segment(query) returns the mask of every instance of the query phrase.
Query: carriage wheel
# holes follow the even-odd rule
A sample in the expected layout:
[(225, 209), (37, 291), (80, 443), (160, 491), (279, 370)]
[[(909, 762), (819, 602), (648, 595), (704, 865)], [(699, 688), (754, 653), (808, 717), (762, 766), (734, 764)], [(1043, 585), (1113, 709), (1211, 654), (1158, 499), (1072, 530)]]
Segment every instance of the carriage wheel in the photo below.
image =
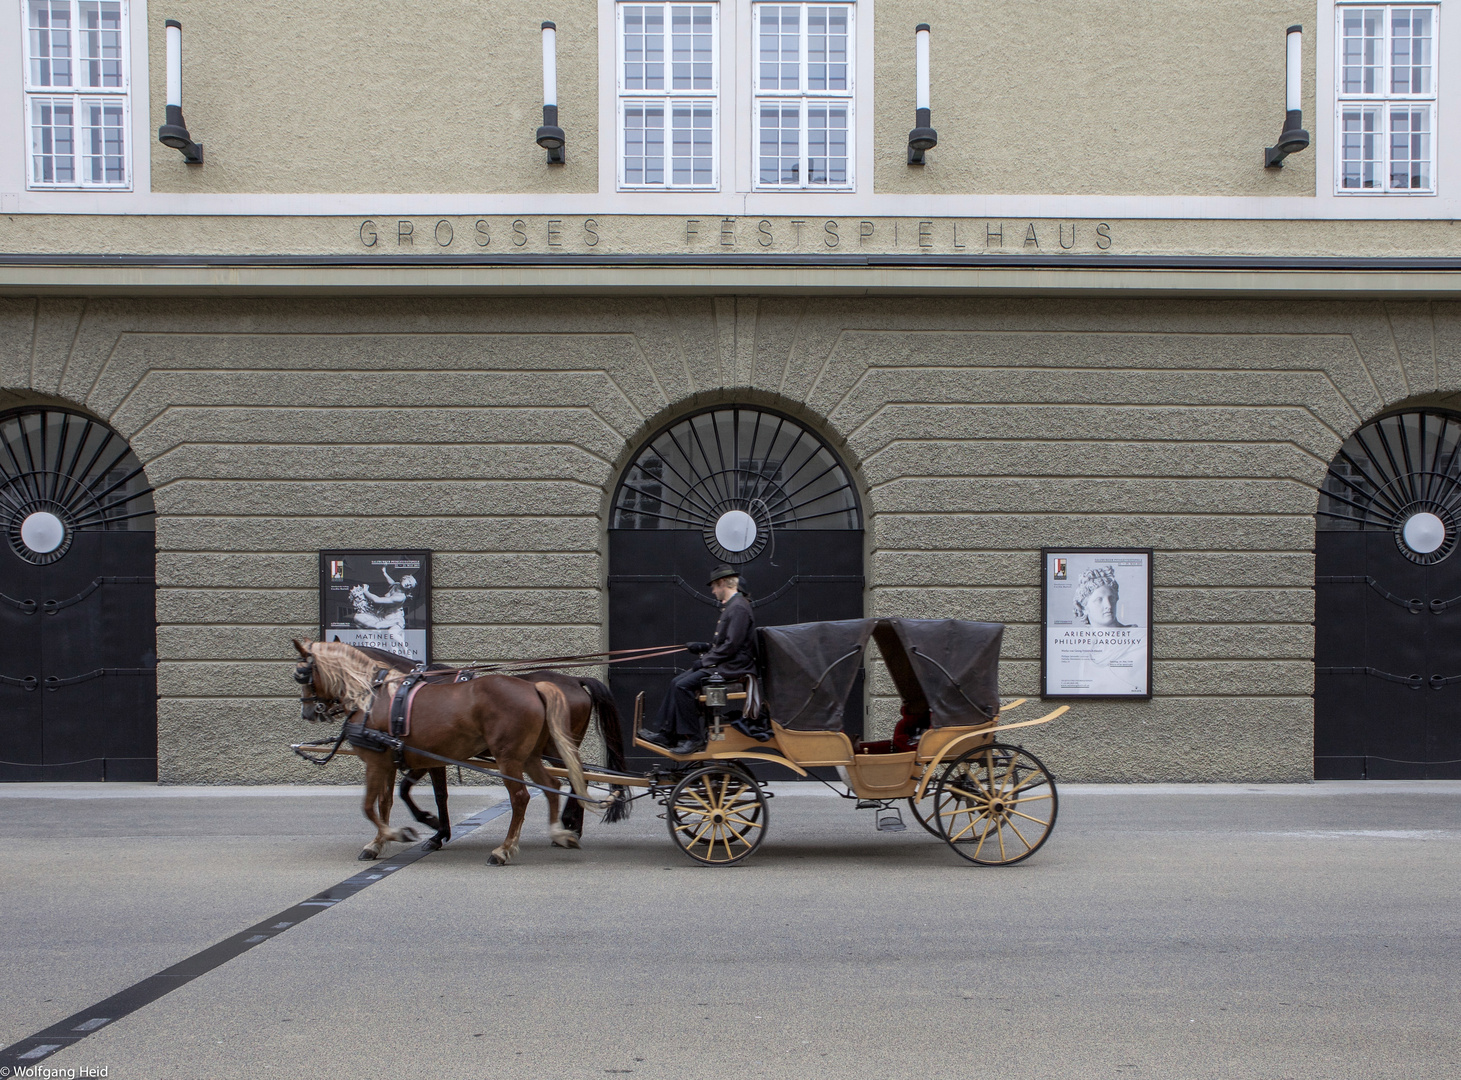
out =
[(1023, 861), (1040, 848), (1053, 828), (1059, 804), (1054, 779), (1034, 755), (1020, 748), (995, 743), (963, 754), (945, 768), (934, 791), (933, 812), (942, 836), (959, 855), (980, 865), (1006, 865)]
[(698, 862), (711, 865), (728, 865), (742, 860), (756, 850), (764, 834), (768, 819), (768, 804), (758, 782), (744, 770), (736, 766), (716, 764), (695, 771), (676, 784), (668, 801), (666, 817), (671, 835), (681, 850)]
[[(932, 805), (922, 805), (916, 796), (910, 796), (907, 801), (913, 816), (927, 832), (942, 841), (943, 837), (932, 815)], [(925, 792), (925, 801), (929, 793)]]

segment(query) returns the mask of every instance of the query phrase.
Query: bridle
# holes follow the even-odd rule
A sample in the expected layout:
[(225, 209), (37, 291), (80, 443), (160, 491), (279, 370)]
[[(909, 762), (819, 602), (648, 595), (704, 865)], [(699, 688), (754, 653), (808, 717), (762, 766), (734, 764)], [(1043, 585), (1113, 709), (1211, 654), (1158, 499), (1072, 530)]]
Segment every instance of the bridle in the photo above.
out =
[[(301, 720), (313, 722), (333, 721), (349, 715), (354, 712), (337, 699), (320, 697), (317, 693), (303, 693), (301, 697)], [(311, 657), (298, 663), (293, 674), (294, 682), (314, 690), (315, 659)]]
[[(341, 730), (328, 754), (322, 757), (311, 754), (296, 746), (295, 752), (313, 763), (321, 765), (328, 764), (338, 752), (346, 739), (346, 727), (355, 710), (350, 709), (337, 699), (320, 697), (317, 693), (301, 693), (301, 718), (306, 721), (315, 722), (341, 721)], [(296, 665), (293, 675), (294, 680), (302, 686), (314, 691), (315, 658), (311, 656)], [(330, 740), (319, 743), (305, 745), (323, 745)]]

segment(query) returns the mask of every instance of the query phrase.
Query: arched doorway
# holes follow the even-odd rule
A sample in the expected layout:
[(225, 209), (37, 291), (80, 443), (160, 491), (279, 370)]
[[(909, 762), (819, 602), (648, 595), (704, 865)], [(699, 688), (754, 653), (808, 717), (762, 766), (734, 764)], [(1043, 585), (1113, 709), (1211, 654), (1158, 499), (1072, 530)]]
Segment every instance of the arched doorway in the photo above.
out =
[(1394, 413), (1365, 425), (1346, 441), (1332, 462), (1320, 494), (1316, 537), (1315, 690), (1315, 776), (1320, 779), (1461, 779), (1461, 584), (1461, 558), (1455, 554), (1461, 530), (1461, 416), (1438, 410), (1418, 409)]
[[(616, 489), (609, 531), (609, 621), (611, 650), (710, 638), (719, 610), (706, 585), (707, 574), (722, 561), (740, 569), (760, 626), (863, 616), (863, 515), (850, 473), (827, 442), (792, 417), (765, 408), (727, 404), (675, 420), (646, 441), (625, 470)], [(685, 654), (638, 665), (615, 665), (610, 669), (612, 690), (628, 724), (636, 695), (645, 690), (648, 710), (656, 708), (670, 678), (694, 659)]]
[(151, 491), (139, 461), (124, 439), (100, 420), (60, 407), (29, 407), (0, 414), (0, 641), (0, 781), (156, 780), (156, 632), (154, 594), (155, 550)]

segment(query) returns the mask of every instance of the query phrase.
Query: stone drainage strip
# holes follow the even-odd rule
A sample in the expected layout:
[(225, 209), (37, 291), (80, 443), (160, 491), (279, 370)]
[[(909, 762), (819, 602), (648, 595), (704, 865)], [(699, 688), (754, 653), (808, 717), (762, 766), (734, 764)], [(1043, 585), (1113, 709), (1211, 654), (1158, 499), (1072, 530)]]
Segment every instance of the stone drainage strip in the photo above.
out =
[[(33, 1065), (110, 1024), (150, 1004), (187, 983), (355, 895), (366, 888), (429, 854), (424, 841), (361, 871), (330, 888), (175, 964), (37, 1033), (0, 1050), (0, 1076), (9, 1076), (17, 1066)], [(510, 801), (505, 799), (468, 817), (453, 826), (453, 842), (510, 810)]]

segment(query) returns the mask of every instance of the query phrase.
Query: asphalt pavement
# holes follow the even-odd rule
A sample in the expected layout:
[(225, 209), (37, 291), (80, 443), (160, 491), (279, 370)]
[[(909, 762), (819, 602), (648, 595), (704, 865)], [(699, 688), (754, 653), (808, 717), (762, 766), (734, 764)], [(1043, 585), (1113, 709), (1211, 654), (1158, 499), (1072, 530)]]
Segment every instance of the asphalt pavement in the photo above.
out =
[[(549, 848), (542, 801), (534, 799), (519, 861), (503, 869), (486, 865), (508, 819), (498, 818), (44, 1059), (53, 1077), (105, 1068), (108, 1078), (362, 1077), (603, 1078), (981, 1078), (1461, 1078), (1461, 782), (1064, 787), (1054, 836), (1029, 862), (1010, 868), (974, 868), (920, 830), (877, 833), (872, 813), (806, 786), (778, 786), (765, 844), (744, 866), (694, 866), (670, 844), (657, 807), (640, 802), (631, 821), (608, 827), (590, 819), (583, 851)], [(0, 785), (0, 831), (7, 852), (0, 905), (0, 1046), (31, 1035), (366, 869), (354, 856), (370, 835), (353, 789), (163, 788), (141, 785)], [(500, 790), (453, 788), (455, 820), (492, 805)]]

